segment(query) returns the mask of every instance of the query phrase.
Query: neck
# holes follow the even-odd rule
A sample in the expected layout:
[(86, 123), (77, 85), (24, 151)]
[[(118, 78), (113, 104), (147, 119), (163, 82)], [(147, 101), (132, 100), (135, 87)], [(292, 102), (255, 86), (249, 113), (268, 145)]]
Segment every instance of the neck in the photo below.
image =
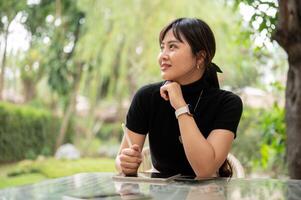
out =
[(177, 82), (181, 85), (187, 85), (197, 81), (200, 79), (201, 79), (204, 74), (205, 70), (203, 69), (195, 69), (193, 70), (186, 75), (182, 77), (175, 81)]

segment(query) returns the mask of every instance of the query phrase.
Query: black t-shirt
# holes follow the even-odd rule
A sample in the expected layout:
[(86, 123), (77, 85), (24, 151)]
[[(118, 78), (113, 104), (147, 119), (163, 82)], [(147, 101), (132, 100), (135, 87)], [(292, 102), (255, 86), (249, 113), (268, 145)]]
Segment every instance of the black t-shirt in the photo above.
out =
[[(160, 82), (144, 86), (138, 90), (133, 99), (127, 115), (126, 125), (131, 131), (144, 135), (149, 134), (149, 139), (152, 162), (155, 168), (161, 172), (168, 173), (178, 173), (190, 175), (195, 175), (186, 157), (183, 146), (179, 139), (180, 134), (179, 127), (174, 108), (171, 106), (169, 101), (165, 101), (160, 95), (160, 88), (164, 82)], [(193, 111), (195, 108), (194, 118), (201, 133), (207, 138), (211, 131), (215, 129), (224, 129), (232, 131), (236, 138), (236, 131), (242, 112), (242, 103), (241, 98), (231, 92), (211, 87), (209, 85), (203, 77), (201, 79), (188, 85), (181, 86), (182, 92), (186, 103), (191, 105)], [(202, 94), (198, 104), (197, 102), (201, 93)]]

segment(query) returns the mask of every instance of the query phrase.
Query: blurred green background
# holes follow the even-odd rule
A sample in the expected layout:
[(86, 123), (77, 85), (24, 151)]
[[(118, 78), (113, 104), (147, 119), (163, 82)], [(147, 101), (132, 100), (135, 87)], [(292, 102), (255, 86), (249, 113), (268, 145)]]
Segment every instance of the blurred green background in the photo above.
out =
[[(221, 67), (224, 73), (219, 75), (222, 88), (231, 90), (242, 97), (244, 104), (244, 111), (232, 152), (242, 163), (249, 177), (287, 177), (287, 167), (284, 162), (285, 156), (284, 93), (288, 65), (286, 53), (276, 43), (270, 40), (271, 33), (275, 27), (276, 8), (272, 6), (258, 8), (269, 16), (270, 22), (256, 14), (254, 8), (240, 1), (211, 0), (179, 0), (175, 1), (151, 0), (34, 0), (11, 0), (0, 2), (0, 56), (1, 60), (0, 95), (0, 188), (36, 182), (49, 178), (59, 177), (87, 171), (114, 171), (114, 158), (118, 150), (122, 134), (121, 124), (124, 120), (132, 97), (137, 89), (145, 84), (161, 80), (157, 57), (159, 50), (158, 34), (164, 25), (178, 17), (196, 17), (205, 20), (211, 27), (216, 37), (217, 45), (216, 57), (212, 60)], [(70, 142), (80, 153), (80, 158), (71, 160), (65, 159), (56, 159), (54, 155), (56, 148)]]

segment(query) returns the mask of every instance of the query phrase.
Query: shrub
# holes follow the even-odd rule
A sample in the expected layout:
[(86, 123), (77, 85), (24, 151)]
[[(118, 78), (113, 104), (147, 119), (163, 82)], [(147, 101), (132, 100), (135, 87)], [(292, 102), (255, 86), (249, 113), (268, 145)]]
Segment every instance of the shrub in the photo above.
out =
[[(54, 117), (49, 111), (40, 109), (36, 109), (28, 106), (20, 106), (2, 102), (0, 104), (0, 162), (8, 162), (20, 160), (25, 158), (29, 159), (33, 159), (40, 155), (49, 155), (53, 154), (54, 146), (60, 125), (60, 121), (61, 121), (58, 117)], [(71, 132), (72, 130), (70, 125), (66, 138), (70, 141), (71, 139)]]
[(261, 157), (260, 164), (262, 168), (270, 171), (272, 170), (275, 174), (282, 173), (286, 173), (287, 168), (285, 160), (286, 136), (285, 117), (285, 113), (284, 109), (275, 104), (272, 109), (268, 112), (263, 113), (260, 120), (261, 138), (260, 142), (261, 146), (260, 153), (261, 151)]
[(285, 122), (284, 119), (285, 115), (284, 108), (279, 107), (276, 103), (272, 108), (266, 109), (257, 109), (245, 107), (238, 131), (237, 138), (232, 150), (242, 163), (248, 173), (252, 173), (257, 172), (262, 173), (267, 173), (271, 176), (275, 177), (279, 175), (283, 175), (287, 174), (287, 168), (285, 160), (286, 134)]

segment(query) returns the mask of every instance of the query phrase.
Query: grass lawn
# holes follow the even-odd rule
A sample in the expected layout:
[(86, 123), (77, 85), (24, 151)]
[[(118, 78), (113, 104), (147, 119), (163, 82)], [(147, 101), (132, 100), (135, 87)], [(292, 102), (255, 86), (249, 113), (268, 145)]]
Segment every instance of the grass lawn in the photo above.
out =
[(0, 177), (0, 188), (10, 187), (23, 185), (27, 184), (34, 183), (47, 179), (48, 178), (40, 174), (36, 173), (29, 173), (31, 174), (18, 175), (20, 176), (12, 177)]
[(86, 158), (75, 160), (57, 160), (53, 158), (43, 158), (45, 159), (34, 160), (36, 161), (28, 160), (21, 161), (17, 163), (11, 164), (0, 165), (0, 188), (10, 187), (39, 182), (39, 181), (51, 178), (55, 178), (72, 175), (77, 173), (84, 172), (115, 172), (114, 159), (106, 158)]

